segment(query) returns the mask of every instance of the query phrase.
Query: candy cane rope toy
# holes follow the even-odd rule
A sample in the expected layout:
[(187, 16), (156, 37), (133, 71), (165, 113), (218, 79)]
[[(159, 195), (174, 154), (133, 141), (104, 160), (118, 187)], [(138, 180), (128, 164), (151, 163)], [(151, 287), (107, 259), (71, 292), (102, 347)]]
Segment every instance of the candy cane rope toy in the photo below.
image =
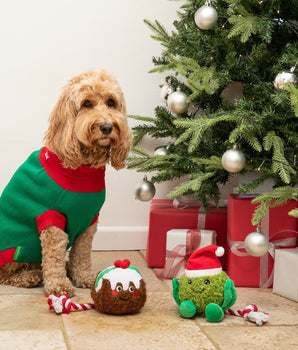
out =
[(257, 306), (253, 304), (249, 304), (244, 310), (235, 310), (229, 309), (225, 311), (226, 314), (230, 314), (230, 315), (243, 317), (248, 320), (255, 323), (259, 326), (261, 326), (269, 320), (269, 316), (268, 313), (259, 312)]
[(82, 311), (83, 310), (88, 310), (93, 309), (95, 308), (94, 304), (90, 303), (80, 304), (71, 302), (71, 300), (68, 295), (64, 294), (60, 295), (62, 296), (55, 295), (51, 295), (47, 296), (48, 300), (49, 310), (54, 310), (57, 314), (66, 313), (66, 314), (70, 313), (71, 309)]

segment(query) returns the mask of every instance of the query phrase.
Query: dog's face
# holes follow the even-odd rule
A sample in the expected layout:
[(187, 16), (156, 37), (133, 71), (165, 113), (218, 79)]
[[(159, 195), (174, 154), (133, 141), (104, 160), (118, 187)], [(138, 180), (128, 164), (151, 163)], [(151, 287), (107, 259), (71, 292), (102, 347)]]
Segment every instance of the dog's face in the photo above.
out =
[(126, 108), (122, 92), (115, 78), (105, 71), (89, 71), (73, 78), (64, 89), (50, 117), (50, 125), (45, 137), (45, 145), (62, 160), (65, 167), (70, 167), (74, 169), (83, 164), (87, 164), (96, 167), (102, 166), (106, 164), (110, 161), (112, 166), (117, 169), (123, 168), (131, 145), (131, 133), (127, 123)]

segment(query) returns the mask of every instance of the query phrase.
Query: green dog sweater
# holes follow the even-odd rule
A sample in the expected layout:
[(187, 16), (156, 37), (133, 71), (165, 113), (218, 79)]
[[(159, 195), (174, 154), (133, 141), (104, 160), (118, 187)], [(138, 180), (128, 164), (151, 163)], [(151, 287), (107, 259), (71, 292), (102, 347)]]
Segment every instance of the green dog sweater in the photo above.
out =
[(76, 169), (64, 168), (56, 155), (45, 147), (40, 150), (33, 152), (15, 173), (3, 192), (0, 198), (0, 267), (9, 262), (41, 262), (41, 246), (39, 233), (47, 227), (53, 225), (64, 230), (68, 235), (69, 241), (67, 249), (71, 246), (77, 236), (82, 233), (91, 225), (96, 222), (101, 208), (105, 199), (105, 167), (93, 168), (87, 165), (83, 165)]

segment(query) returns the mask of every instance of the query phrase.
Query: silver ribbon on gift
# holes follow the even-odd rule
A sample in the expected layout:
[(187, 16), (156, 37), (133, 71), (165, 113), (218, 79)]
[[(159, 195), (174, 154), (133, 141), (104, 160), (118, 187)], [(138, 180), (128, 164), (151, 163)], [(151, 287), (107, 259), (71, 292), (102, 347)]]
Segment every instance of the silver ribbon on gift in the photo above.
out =
[[(274, 272), (274, 268), (272, 271), (268, 279), (268, 263), (269, 253), (275, 261), (275, 249), (285, 247), (296, 246), (296, 237), (292, 237), (281, 239), (273, 240), (276, 236), (283, 232), (297, 233), (297, 231), (291, 230), (285, 230), (275, 233), (269, 237), (269, 212), (268, 210), (265, 216), (261, 222), (261, 232), (267, 236), (270, 241), (269, 246), (268, 253), (261, 257), (260, 258), (260, 276), (259, 285), (261, 289), (267, 288), (272, 284), (273, 280)], [(241, 252), (240, 249), (245, 249), (244, 245), (244, 241), (233, 241), (228, 237), (228, 243), (233, 254), (240, 256), (251, 256), (246, 252)]]

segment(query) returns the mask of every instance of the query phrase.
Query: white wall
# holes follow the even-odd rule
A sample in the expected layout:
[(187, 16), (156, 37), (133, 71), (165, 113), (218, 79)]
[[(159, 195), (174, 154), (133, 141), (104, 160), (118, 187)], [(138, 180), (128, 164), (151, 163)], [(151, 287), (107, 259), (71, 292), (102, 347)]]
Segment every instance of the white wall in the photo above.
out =
[[(151, 20), (157, 19), (171, 30), (173, 20), (177, 17), (176, 11), (181, 5), (181, 1), (155, 0), (53, 0), (49, 1), (35, 0), (10, 0), (2, 3), (0, 14), (0, 41), (1, 45), (0, 84), (0, 155), (1, 159), (0, 190), (1, 192), (13, 173), (32, 151), (40, 148), (49, 115), (63, 86), (70, 77), (88, 69), (106, 68), (116, 75), (126, 98), (128, 114), (152, 116), (155, 107), (161, 103), (159, 84), (164, 83), (160, 74), (147, 74), (152, 67), (152, 56), (160, 54), (162, 49), (159, 43), (150, 38), (151, 32), (143, 22), (144, 17)], [(149, 204), (134, 200), (134, 189), (143, 176), (135, 171), (122, 170), (118, 172), (108, 167), (106, 180), (107, 200), (101, 212), (99, 231), (96, 237), (94, 248), (131, 249), (145, 247), (149, 213)], [(157, 189), (157, 198), (164, 197), (171, 185), (159, 185)]]

